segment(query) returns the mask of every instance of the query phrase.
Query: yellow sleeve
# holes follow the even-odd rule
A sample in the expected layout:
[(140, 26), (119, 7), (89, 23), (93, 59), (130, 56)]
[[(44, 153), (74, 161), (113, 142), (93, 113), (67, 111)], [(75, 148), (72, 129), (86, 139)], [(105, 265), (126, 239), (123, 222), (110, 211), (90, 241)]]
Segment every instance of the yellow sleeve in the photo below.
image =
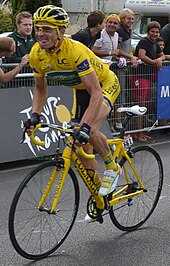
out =
[(35, 43), (31, 50), (30, 54), (29, 55), (29, 64), (33, 71), (34, 76), (39, 77), (44, 77), (45, 75), (45, 74), (41, 69), (39, 66), (40, 66), (39, 62), (39, 58), (38, 57), (37, 52), (39, 48), (39, 44), (37, 43)]

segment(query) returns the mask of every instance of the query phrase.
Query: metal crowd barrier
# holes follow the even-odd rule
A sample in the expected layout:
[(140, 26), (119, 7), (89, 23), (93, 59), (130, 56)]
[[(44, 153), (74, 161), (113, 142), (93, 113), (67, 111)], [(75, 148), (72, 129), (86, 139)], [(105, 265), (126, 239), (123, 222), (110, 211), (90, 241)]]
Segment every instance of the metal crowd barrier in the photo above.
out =
[[(122, 122), (123, 117), (118, 114), (115, 109), (122, 106), (129, 106), (138, 105), (147, 107), (147, 113), (140, 119), (134, 116), (131, 120), (129, 124), (128, 132), (133, 133), (143, 131), (157, 130), (159, 129), (170, 128), (170, 120), (157, 120), (156, 116), (157, 108), (157, 72), (153, 66), (144, 64), (143, 62), (136, 67), (132, 67), (131, 63), (127, 63), (127, 66), (123, 68), (118, 68), (116, 61), (111, 64), (110, 69), (115, 72), (119, 79), (121, 90), (120, 94), (114, 105), (115, 108), (108, 118), (108, 121), (113, 134), (118, 134), (116, 128), (115, 124)], [(146, 70), (145, 73), (146, 74), (142, 73), (141, 68), (142, 65), (144, 65)], [(170, 66), (170, 61), (164, 61), (164, 66)]]
[[(156, 129), (169, 128), (170, 124), (163, 121), (156, 121), (156, 98), (157, 84), (156, 73), (153, 67), (148, 65), (145, 65), (147, 69), (147, 74), (141, 74), (140, 65), (135, 68), (129, 63), (123, 68), (118, 68), (116, 61), (111, 64), (110, 69), (115, 72), (119, 79), (121, 87), (121, 92), (119, 97), (114, 105), (114, 109), (108, 117), (109, 125), (113, 134), (117, 134), (115, 127), (116, 124), (122, 122), (123, 117), (119, 115), (116, 111), (117, 108), (121, 106), (132, 106), (136, 104), (142, 105), (147, 107), (148, 111), (143, 117), (142, 122), (138, 123), (136, 117), (134, 117), (129, 125), (128, 132), (148, 131), (152, 126), (154, 131)], [(32, 71), (30, 67), (26, 66), (13, 80), (7, 83), (0, 84), (0, 89), (23, 88), (27, 88), (34, 87), (34, 79)], [(1, 67), (5, 72), (12, 70), (17, 64), (2, 64)], [(149, 83), (141, 81), (141, 79), (145, 79), (149, 80)], [(166, 61), (165, 65), (170, 66), (170, 62)], [(138, 89), (137, 92), (136, 85)]]
[[(32, 87), (34, 86), (34, 79), (33, 75), (32, 70), (29, 66), (30, 65), (26, 65), (18, 75), (9, 82), (5, 83), (0, 83), (0, 89), (9, 88), (17, 88)], [(2, 64), (1, 67), (5, 73), (11, 70), (17, 66), (19, 64)]]

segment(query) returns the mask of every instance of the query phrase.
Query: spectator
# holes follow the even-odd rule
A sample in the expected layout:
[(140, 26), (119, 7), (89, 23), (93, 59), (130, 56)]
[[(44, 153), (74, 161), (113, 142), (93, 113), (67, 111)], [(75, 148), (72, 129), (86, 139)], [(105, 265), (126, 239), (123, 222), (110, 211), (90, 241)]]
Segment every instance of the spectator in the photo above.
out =
[[(14, 52), (15, 54), (15, 43), (13, 39), (9, 37), (1, 37), (0, 40), (0, 58), (4, 57), (6, 58), (10, 57)], [(6, 73), (0, 68), (0, 82), (7, 82), (11, 80), (17, 75), (28, 62), (28, 55), (26, 55), (22, 57), (20, 64), (18, 64), (15, 68), (10, 71)]]
[(170, 22), (164, 26), (161, 30), (160, 35), (163, 39), (165, 43), (164, 54), (166, 54), (170, 55)]
[(112, 14), (108, 16), (106, 20), (106, 28), (101, 31), (101, 37), (98, 39), (96, 41), (92, 49), (93, 52), (98, 56), (105, 59), (111, 59), (109, 60), (116, 59), (122, 56), (127, 58), (131, 60), (136, 63), (136, 58), (131, 54), (127, 53), (122, 50), (118, 49), (119, 48), (118, 44), (118, 40), (119, 36), (116, 32), (120, 24), (120, 20), (119, 16), (115, 14)]
[(15, 31), (8, 36), (12, 38), (13, 38), (15, 42), (16, 46), (16, 52), (6, 61), (9, 63), (20, 63), (21, 61), (22, 56), (29, 54), (30, 51), (35, 41), (31, 34), (32, 34), (33, 23), (32, 22), (32, 15), (28, 12), (20, 12), (16, 17), (16, 31)]
[(164, 41), (162, 37), (158, 37), (156, 40), (162, 52), (164, 52), (165, 45)]
[(135, 15), (133, 11), (127, 8), (123, 8), (125, 9), (122, 9), (119, 16), (120, 16), (120, 26), (117, 31), (119, 35), (119, 49), (127, 53), (128, 53), (132, 54), (131, 41), (131, 34), (133, 23), (134, 23)]
[[(120, 19), (120, 25), (118, 29), (117, 28), (117, 32), (119, 35), (118, 45), (120, 50), (131, 55), (133, 55), (132, 51), (131, 42), (131, 37), (132, 27), (134, 22), (135, 16), (134, 12), (131, 9), (125, 8), (121, 10), (119, 15)], [(116, 73), (119, 79), (121, 90), (121, 92), (116, 102), (117, 106), (121, 106), (126, 105), (129, 100), (128, 98), (127, 100), (127, 89), (128, 91), (127, 83), (128, 85), (127, 78), (127, 72), (125, 68), (117, 68)], [(121, 122), (122, 118), (122, 114), (118, 112), (117, 116), (117, 120), (115, 124), (115, 129), (118, 130), (122, 127), (122, 123)], [(135, 67), (137, 64), (137, 58), (133, 57), (130, 59)]]
[[(162, 52), (164, 52), (165, 44), (165, 43), (162, 37), (159, 36), (156, 40)], [(169, 55), (165, 54), (164, 53), (165, 59), (166, 60), (170, 60), (170, 55), (168, 54)]]
[(101, 31), (101, 37), (95, 41), (93, 48), (92, 46), (92, 51), (98, 56), (102, 58), (102, 59), (111, 60), (114, 58), (115, 58), (116, 60), (119, 53), (118, 46), (118, 35), (116, 31), (118, 29), (120, 20), (118, 15), (114, 14), (112, 14), (108, 16), (106, 20), (106, 28)]
[[(134, 90), (132, 95), (133, 101), (137, 101), (137, 103), (141, 103), (148, 106), (148, 111), (150, 107), (153, 111), (155, 109), (156, 97), (156, 91), (150, 90), (151, 84), (155, 82), (157, 69), (159, 69), (162, 65), (163, 60), (167, 58), (166, 57), (160, 48), (156, 40), (160, 33), (160, 28), (161, 30), (160, 24), (156, 21), (151, 21), (147, 26), (147, 37), (142, 38), (137, 45), (135, 52), (136, 56), (147, 64), (142, 64), (138, 66), (137, 71), (136, 77), (131, 77), (131, 86)], [(134, 134), (134, 137), (137, 141), (144, 142), (151, 138), (151, 137), (147, 135), (142, 132), (138, 132), (140, 133)], [(137, 129), (143, 128), (143, 121), (142, 117), (136, 119), (136, 123)], [(152, 73), (152, 76), (148, 75), (148, 73)], [(148, 65), (152, 65), (152, 69), (150, 66)], [(149, 105), (148, 101), (150, 102)]]
[[(92, 49), (92, 50), (95, 54), (103, 59), (112, 60), (117, 60), (119, 56), (120, 58), (121, 56), (120, 60), (124, 62), (125, 61), (127, 60), (123, 60), (124, 58), (125, 57), (131, 60), (133, 64), (137, 64), (136, 57), (133, 56), (133, 54), (130, 54), (128, 49), (125, 49), (128, 51), (123, 51), (123, 49), (119, 49), (119, 44), (118, 42), (119, 38), (119, 34), (117, 33), (118, 29), (120, 26), (120, 20), (119, 16), (115, 14), (112, 14), (107, 17), (106, 22), (106, 28), (102, 30), (100, 39), (97, 39)], [(116, 73), (120, 80), (121, 88), (121, 92), (119, 97), (115, 105), (115, 110), (124, 104), (125, 102), (126, 81), (123, 76), (122, 73), (121, 69), (120, 71), (115, 69), (115, 73)], [(119, 130), (122, 126), (121, 121), (121, 115), (116, 112), (115, 112), (114, 116), (116, 120), (115, 130)], [(110, 67), (112, 71), (113, 70), (115, 65), (111, 65)], [(120, 65), (120, 61), (119, 60), (118, 66), (123, 67), (123, 65)], [(123, 73), (124, 75), (124, 70)]]
[(97, 38), (100, 38), (100, 33), (101, 31), (104, 27), (104, 22), (105, 16), (103, 12), (99, 10), (97, 10), (90, 13), (87, 18), (87, 28), (79, 30), (79, 31), (71, 36), (72, 39), (80, 42), (87, 46), (87, 47), (91, 49), (95, 42)]

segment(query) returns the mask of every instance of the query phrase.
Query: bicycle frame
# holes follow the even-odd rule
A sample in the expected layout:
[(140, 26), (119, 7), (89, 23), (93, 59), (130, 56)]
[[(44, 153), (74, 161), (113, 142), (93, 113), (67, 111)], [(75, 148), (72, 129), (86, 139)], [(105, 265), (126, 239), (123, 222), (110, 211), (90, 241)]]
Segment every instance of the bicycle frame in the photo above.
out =
[[(94, 183), (79, 159), (75, 152), (73, 151), (71, 141), (72, 137), (70, 136), (68, 139), (69, 146), (66, 146), (62, 154), (63, 164), (63, 168), (59, 182), (50, 212), (50, 213), (54, 213), (60, 196), (61, 191), (68, 173), (69, 169), (71, 166), (71, 162), (73, 163), (78, 172), (91, 194), (94, 198), (96, 202), (96, 207), (102, 210), (106, 208), (104, 198), (101, 196), (99, 194)], [(127, 200), (135, 196), (144, 192), (145, 190), (144, 185), (141, 180), (135, 168), (131, 159), (126, 151), (123, 143), (124, 141), (121, 137), (116, 139), (109, 139), (108, 142), (109, 145), (115, 145), (116, 147), (113, 156), (114, 160), (117, 161), (119, 157), (119, 159), (125, 158), (128, 162), (136, 178), (140, 185), (141, 189), (135, 192), (130, 193), (125, 195), (120, 195), (127, 190), (130, 183), (125, 163), (123, 166), (123, 171), (125, 175), (126, 181), (127, 184), (122, 188), (116, 192), (112, 194), (112, 198), (109, 202), (109, 205), (112, 206), (122, 201)], [(57, 176), (59, 171), (56, 164), (56, 169), (54, 169), (53, 173), (41, 198), (38, 207), (41, 211), (41, 209), (55, 180)]]

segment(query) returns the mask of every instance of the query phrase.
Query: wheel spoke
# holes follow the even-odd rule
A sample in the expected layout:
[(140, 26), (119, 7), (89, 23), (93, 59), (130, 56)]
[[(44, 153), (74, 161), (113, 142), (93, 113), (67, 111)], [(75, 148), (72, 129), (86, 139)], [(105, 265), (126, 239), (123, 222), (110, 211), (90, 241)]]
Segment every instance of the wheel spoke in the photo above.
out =
[[(144, 146), (139, 146), (133, 150), (134, 154), (134, 158), (132, 160), (137, 171), (145, 187), (146, 191), (132, 198), (132, 201), (129, 207), (128, 202), (124, 201), (119, 203), (111, 208), (110, 216), (114, 224), (120, 229), (125, 231), (129, 231), (137, 229), (140, 226), (149, 218), (156, 206), (158, 202), (160, 195), (162, 187), (163, 179), (163, 170), (162, 163), (160, 157), (156, 151), (150, 147)], [(126, 160), (126, 168), (129, 178), (133, 186), (133, 182), (138, 182), (135, 178), (131, 168)], [(124, 183), (125, 176), (123, 174), (119, 182)], [(116, 188), (119, 189), (119, 187)]]
[(50, 177), (56, 166), (56, 161), (50, 161), (39, 166), (29, 174), (21, 184), (15, 195), (11, 206), (9, 220), (9, 232), (12, 243), (18, 253), (28, 259), (41, 259), (55, 251), (63, 242), (69, 233), (74, 223), (77, 214), (79, 201), (79, 189), (77, 180), (74, 172), (70, 169), (61, 193), (55, 214), (51, 214), (47, 211), (51, 209), (60, 177), (58, 176), (49, 193), (46, 200), (43, 205), (41, 212), (38, 208), (39, 202), (44, 192)]

